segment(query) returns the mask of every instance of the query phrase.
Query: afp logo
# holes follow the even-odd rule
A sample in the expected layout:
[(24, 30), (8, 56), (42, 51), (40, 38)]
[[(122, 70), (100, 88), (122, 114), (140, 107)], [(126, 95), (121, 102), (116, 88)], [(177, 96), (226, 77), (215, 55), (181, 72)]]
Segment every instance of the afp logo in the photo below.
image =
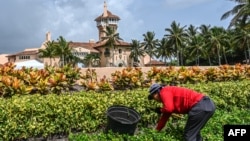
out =
[(228, 141), (233, 139), (234, 140), (239, 139), (239, 141), (249, 141), (250, 135), (250, 125), (224, 125), (224, 141)]

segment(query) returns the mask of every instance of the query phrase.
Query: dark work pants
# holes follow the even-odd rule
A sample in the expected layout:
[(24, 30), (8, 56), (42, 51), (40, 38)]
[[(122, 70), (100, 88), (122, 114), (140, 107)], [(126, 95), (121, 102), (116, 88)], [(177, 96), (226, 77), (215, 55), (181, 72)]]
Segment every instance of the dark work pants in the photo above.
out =
[(213, 102), (209, 97), (205, 96), (198, 102), (198, 103), (194, 105), (190, 111), (189, 110), (187, 122), (184, 131), (184, 137), (185, 141), (202, 141), (202, 138), (200, 132), (201, 130), (210, 118), (214, 113), (216, 108)]

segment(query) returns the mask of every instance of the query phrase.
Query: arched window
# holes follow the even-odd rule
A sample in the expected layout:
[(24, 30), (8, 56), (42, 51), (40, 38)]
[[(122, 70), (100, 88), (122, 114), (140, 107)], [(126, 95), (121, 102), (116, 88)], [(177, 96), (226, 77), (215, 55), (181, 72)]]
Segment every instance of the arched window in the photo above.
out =
[(105, 48), (104, 55), (106, 57), (110, 57), (110, 49), (109, 48)]
[(122, 49), (121, 49), (118, 50), (120, 55), (122, 53)]

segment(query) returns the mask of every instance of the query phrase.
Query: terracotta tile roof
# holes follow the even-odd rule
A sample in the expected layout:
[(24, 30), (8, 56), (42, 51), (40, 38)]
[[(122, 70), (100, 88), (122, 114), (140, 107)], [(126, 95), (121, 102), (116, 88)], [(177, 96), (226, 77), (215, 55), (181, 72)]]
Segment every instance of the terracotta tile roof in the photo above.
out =
[(39, 53), (38, 50), (27, 50), (29, 51), (24, 51), (13, 54), (7, 55), (6, 57), (16, 56), (21, 55), (34, 55)]
[(94, 53), (99, 53), (99, 51), (95, 49), (94, 50), (95, 43), (85, 42), (70, 42), (69, 45), (69, 47), (75, 48), (78, 47), (82, 47), (89, 50)]
[[(104, 40), (96, 42), (95, 46), (93, 47), (96, 48), (105, 46), (106, 41)], [(118, 41), (120, 42), (116, 42), (115, 45), (118, 46), (131, 46), (130, 43), (122, 41)]]
[[(69, 42), (69, 47), (76, 48), (76, 47), (80, 47), (90, 50), (90, 52), (96, 53), (100, 53), (99, 52), (96, 48), (105, 46), (106, 41), (104, 39), (103, 41), (93, 42)], [(10, 54), (5, 57), (12, 57), (22, 55), (35, 55), (39, 53), (38, 49), (36, 50), (27, 50), (29, 49), (25, 50), (24, 51), (13, 54)], [(117, 41), (115, 45), (120, 46), (125, 46), (129, 47), (130, 45), (130, 43), (122, 41), (118, 42)]]
[(102, 19), (113, 18), (120, 20), (120, 18), (116, 15), (112, 14), (111, 12), (107, 10), (107, 14), (109, 14), (105, 17), (104, 18), (104, 13), (96, 18), (95, 21), (101, 21)]
[(160, 61), (155, 60), (151, 60), (151, 61), (145, 64), (145, 66), (165, 66), (165, 63)]

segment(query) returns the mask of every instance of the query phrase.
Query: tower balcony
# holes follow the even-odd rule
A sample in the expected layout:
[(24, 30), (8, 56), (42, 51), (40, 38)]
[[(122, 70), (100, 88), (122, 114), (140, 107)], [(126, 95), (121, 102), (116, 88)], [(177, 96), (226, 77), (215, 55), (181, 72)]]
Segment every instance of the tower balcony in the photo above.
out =
[(99, 25), (104, 26), (108, 26), (109, 24), (116, 25), (118, 24), (118, 21), (110, 20), (106, 21), (95, 22), (97, 23), (97, 26), (101, 26)]

